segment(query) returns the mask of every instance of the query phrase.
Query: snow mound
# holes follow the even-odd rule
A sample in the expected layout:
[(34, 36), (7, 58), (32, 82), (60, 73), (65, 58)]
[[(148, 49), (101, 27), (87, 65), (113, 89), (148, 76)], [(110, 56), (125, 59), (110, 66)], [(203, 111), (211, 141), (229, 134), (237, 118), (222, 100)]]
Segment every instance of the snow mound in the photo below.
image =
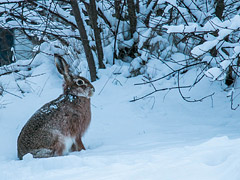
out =
[[(148, 179), (175, 180), (224, 180), (228, 179), (239, 180), (240, 176), (239, 170), (240, 166), (240, 134), (239, 111), (231, 111), (226, 102), (223, 94), (216, 94), (212, 100), (208, 99), (200, 103), (186, 103), (179, 95), (178, 91), (159, 92), (134, 103), (129, 102), (136, 96), (140, 97), (151, 91), (152, 87), (148, 85), (135, 87), (134, 83), (142, 81), (142, 76), (127, 78), (120, 74), (111, 74), (118, 66), (99, 71), (99, 80), (93, 83), (95, 87), (96, 92), (92, 99), (92, 121), (90, 127), (84, 137), (83, 142), (88, 150), (79, 152), (75, 152), (65, 156), (41, 159), (35, 159), (28, 155), (21, 161), (17, 159), (16, 146), (17, 138), (21, 129), (34, 112), (44, 104), (59, 96), (62, 91), (61, 86), (62, 80), (59, 76), (55, 75), (46, 82), (44, 78), (49, 77), (51, 72), (45, 65), (36, 68), (37, 74), (47, 72), (44, 76), (31, 79), (33, 84), (45, 84), (41, 93), (34, 91), (25, 94), (22, 99), (6, 94), (0, 100), (9, 102), (5, 108), (0, 109), (0, 180), (50, 180), (107, 179), (111, 180), (134, 179), (144, 180)], [(156, 86), (166, 86), (170, 80), (166, 80), (161, 83), (155, 82)], [(202, 85), (193, 93), (200, 94), (203, 90)], [(209, 81), (202, 81), (207, 88)], [(195, 72), (189, 71), (188, 77)], [(156, 62), (152, 61), (153, 68)]]

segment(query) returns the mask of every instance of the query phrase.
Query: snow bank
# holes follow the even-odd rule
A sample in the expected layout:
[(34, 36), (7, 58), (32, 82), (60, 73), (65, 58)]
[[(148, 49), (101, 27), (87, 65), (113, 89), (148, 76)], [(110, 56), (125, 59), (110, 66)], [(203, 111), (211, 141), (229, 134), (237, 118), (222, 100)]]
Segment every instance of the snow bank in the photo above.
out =
[[(45, 103), (57, 97), (62, 92), (61, 85), (62, 79), (55, 73), (54, 66), (49, 63), (35, 69), (33, 73), (39, 74), (45, 72), (45, 76), (40, 76), (31, 79), (31, 83), (43, 86), (40, 93), (35, 91), (25, 93), (22, 99), (6, 95), (0, 99), (8, 103), (5, 108), (0, 109), (0, 180), (51, 180), (56, 179), (60, 180), (97, 179), (111, 180), (134, 179), (144, 180), (148, 179), (175, 180), (240, 180), (239, 170), (240, 166), (240, 132), (239, 111), (231, 111), (223, 93), (218, 93), (212, 98), (207, 99), (201, 103), (186, 103), (179, 95), (178, 91), (160, 92), (134, 103), (129, 102), (135, 96), (139, 97), (153, 90), (152, 85), (134, 86), (138, 82), (142, 82), (142, 77), (126, 78), (122, 75), (111, 73), (122, 69), (116, 65), (111, 68), (99, 71), (100, 80), (93, 83), (97, 91), (92, 99), (92, 121), (89, 129), (85, 135), (83, 141), (87, 150), (80, 152), (75, 152), (62, 157), (39, 159), (32, 159), (30, 155), (21, 161), (17, 160), (16, 147), (16, 140), (21, 129), (32, 114)], [(209, 92), (210, 81), (203, 79), (200, 86), (190, 93), (194, 95)], [(166, 86), (173, 83), (174, 78), (154, 83), (157, 88)], [(186, 77), (181, 79), (182, 83), (188, 83), (188, 77), (192, 77), (196, 70), (189, 70)], [(157, 61), (151, 61), (153, 68)], [(218, 88), (213, 83), (211, 89)]]

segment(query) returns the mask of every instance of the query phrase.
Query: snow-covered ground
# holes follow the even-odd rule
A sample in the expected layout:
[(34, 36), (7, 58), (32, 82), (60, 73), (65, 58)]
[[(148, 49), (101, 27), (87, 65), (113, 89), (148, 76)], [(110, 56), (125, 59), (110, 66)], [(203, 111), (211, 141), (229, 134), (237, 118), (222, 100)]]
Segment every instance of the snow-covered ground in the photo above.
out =
[[(27, 81), (34, 89), (34, 93), (26, 93), (23, 99), (7, 94), (0, 98), (0, 104), (7, 104), (0, 111), (0, 180), (72, 180), (87, 179), (132, 180), (136, 179), (169, 180), (240, 180), (240, 127), (239, 110), (232, 111), (225, 93), (218, 89), (217, 84), (211, 84), (206, 77), (202, 82), (201, 88), (196, 88), (192, 95), (207, 94), (212, 89), (217, 89), (215, 96), (198, 103), (187, 103), (180, 96), (177, 90), (159, 92), (143, 100), (135, 102), (128, 102), (136, 96), (140, 97), (153, 90), (149, 85), (141, 86), (135, 86), (134, 84), (142, 81), (140, 76), (133, 78), (126, 78), (121, 75), (111, 75), (116, 66), (99, 72), (100, 79), (93, 83), (97, 91), (92, 99), (92, 122), (83, 139), (87, 151), (75, 152), (65, 156), (42, 159), (33, 159), (27, 156), (21, 161), (17, 159), (17, 137), (23, 126), (33, 113), (45, 103), (59, 96), (62, 91), (61, 86), (62, 80), (54, 69), (45, 67), (34, 70), (39, 74), (46, 70), (44, 75), (33, 77)], [(167, 79), (157, 86), (162, 87), (169, 85)]]

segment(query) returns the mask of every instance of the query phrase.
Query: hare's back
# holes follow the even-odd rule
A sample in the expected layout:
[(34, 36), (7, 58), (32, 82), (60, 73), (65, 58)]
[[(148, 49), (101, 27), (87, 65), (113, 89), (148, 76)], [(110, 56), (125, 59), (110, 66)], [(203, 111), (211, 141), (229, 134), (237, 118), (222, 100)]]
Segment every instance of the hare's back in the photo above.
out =
[(45, 128), (46, 128), (48, 124), (51, 124), (51, 121), (55, 120), (52, 118), (55, 116), (56, 116), (58, 109), (58, 104), (59, 98), (57, 99), (52, 101), (48, 103), (43, 106), (36, 112), (33, 115), (28, 121), (25, 125), (22, 130), (22, 132), (28, 132), (32, 134), (33, 134), (39, 131), (40, 129)]
[(43, 148), (48, 148), (50, 147), (57, 141), (56, 136), (53, 132), (58, 130), (59, 129), (58, 124), (56, 117), (58, 117), (59, 111), (60, 111), (58, 107), (62, 100), (64, 100), (61, 95), (59, 98), (48, 103), (41, 107), (28, 121), (22, 129), (18, 137), (18, 153), (20, 158), (25, 154), (29, 152), (31, 152), (31, 150)]

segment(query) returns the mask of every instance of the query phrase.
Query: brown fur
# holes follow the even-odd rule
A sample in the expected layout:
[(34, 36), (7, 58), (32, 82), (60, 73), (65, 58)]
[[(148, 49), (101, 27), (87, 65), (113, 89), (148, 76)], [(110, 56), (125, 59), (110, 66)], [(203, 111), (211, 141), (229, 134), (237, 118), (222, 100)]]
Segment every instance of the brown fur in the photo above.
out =
[[(57, 66), (60, 73), (66, 72), (69, 74), (64, 74), (65, 83), (64, 84), (64, 94), (61, 95), (56, 99), (46, 104), (37, 111), (29, 120), (25, 125), (22, 130), (18, 138), (18, 156), (21, 160), (25, 154), (30, 153), (37, 158), (57, 156), (60, 156), (70, 151), (79, 151), (85, 148), (82, 142), (81, 138), (88, 127), (90, 123), (91, 117), (90, 102), (90, 98), (93, 94), (94, 88), (90, 82), (86, 79), (82, 77), (69, 75), (71, 74), (65, 69), (69, 67), (58, 67), (58, 63)], [(74, 81), (81, 79), (84, 83), (80, 85)], [(68, 143), (65, 141), (70, 141)]]

